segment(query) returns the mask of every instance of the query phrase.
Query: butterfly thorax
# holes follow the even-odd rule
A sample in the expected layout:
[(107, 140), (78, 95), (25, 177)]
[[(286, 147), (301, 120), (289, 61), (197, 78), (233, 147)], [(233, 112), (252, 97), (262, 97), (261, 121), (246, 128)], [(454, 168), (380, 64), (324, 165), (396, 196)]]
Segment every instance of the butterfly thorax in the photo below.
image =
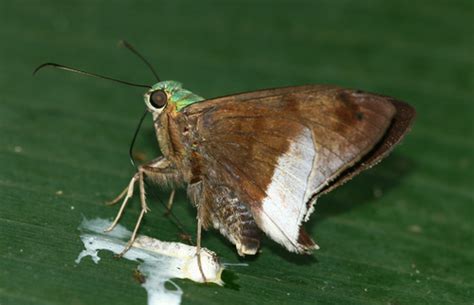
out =
[[(158, 142), (163, 156), (176, 167), (183, 177), (186, 183), (193, 180), (189, 163), (190, 154), (192, 154), (189, 143), (190, 134), (188, 130), (193, 129), (186, 117), (182, 112), (183, 109), (193, 104), (204, 100), (203, 98), (186, 89), (183, 88), (181, 83), (174, 81), (163, 81), (154, 85), (145, 96), (145, 102), (152, 113)], [(164, 91), (167, 96), (167, 103), (165, 109), (154, 109), (149, 102), (149, 95), (156, 91)]]
[(163, 155), (177, 170), (183, 174), (185, 174), (185, 167), (183, 163), (187, 153), (182, 141), (182, 136), (179, 132), (184, 128), (180, 127), (183, 125), (183, 115), (173, 109), (174, 105), (170, 104), (163, 112), (158, 115), (153, 114), (153, 118), (155, 127), (156, 135), (160, 149)]
[(163, 156), (175, 167), (182, 177), (181, 183), (189, 185), (200, 181), (203, 171), (202, 157), (199, 151), (200, 144), (203, 140), (196, 128), (196, 117), (190, 117), (176, 109), (176, 105), (170, 103), (164, 111), (158, 115), (154, 115), (154, 121), (157, 138)]

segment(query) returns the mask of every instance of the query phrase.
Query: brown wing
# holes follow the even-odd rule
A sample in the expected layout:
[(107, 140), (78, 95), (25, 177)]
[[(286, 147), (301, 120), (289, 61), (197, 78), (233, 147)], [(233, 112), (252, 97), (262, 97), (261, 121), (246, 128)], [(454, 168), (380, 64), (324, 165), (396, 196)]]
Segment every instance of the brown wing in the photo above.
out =
[(389, 129), (398, 109), (389, 98), (357, 91), (327, 86), (302, 86), (258, 91), (209, 100), (189, 106), (182, 111), (189, 118), (195, 121), (194, 139), (193, 143), (201, 161), (201, 178), (209, 185), (225, 185), (234, 191), (240, 200), (249, 206), (258, 225), (265, 233), (291, 251), (304, 252), (316, 247), (300, 227), (302, 222), (308, 219), (316, 195), (326, 187), (342, 173), (358, 163), (361, 159), (374, 149)]

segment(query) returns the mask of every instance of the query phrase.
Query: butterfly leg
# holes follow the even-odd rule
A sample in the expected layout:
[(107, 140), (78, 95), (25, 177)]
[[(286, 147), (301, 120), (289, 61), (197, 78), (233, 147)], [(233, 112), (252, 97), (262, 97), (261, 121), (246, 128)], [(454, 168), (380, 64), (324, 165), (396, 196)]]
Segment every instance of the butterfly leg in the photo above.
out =
[[(113, 222), (105, 231), (108, 232), (114, 229), (114, 228), (118, 223), (129, 200), (129, 199), (133, 197), (135, 185), (138, 180), (141, 209), (138, 219), (131, 237), (124, 249), (118, 256), (121, 257), (132, 246), (135, 239), (142, 220), (145, 214), (150, 210), (146, 202), (145, 191), (145, 177), (151, 178), (155, 183), (162, 184), (175, 183), (179, 182), (180, 176), (179, 174), (169, 161), (163, 157), (160, 157), (138, 167), (138, 171), (132, 178), (129, 184), (116, 198), (109, 202), (110, 205), (114, 204), (123, 198), (123, 202)], [(172, 202), (174, 197), (174, 190), (172, 196), (168, 202)]]
[(138, 177), (140, 194), (141, 210), (137, 222), (130, 238), (125, 247), (119, 255), (118, 253), (118, 257), (122, 257), (132, 246), (136, 238), (137, 233), (139, 228), (140, 228), (141, 223), (144, 216), (150, 209), (148, 207), (146, 203), (145, 193), (144, 180), (144, 172), (145, 172), (141, 166), (140, 165), (138, 173), (139, 179)]
[(201, 243), (202, 223), (202, 217), (200, 210), (201, 210), (200, 206), (198, 206), (197, 221), (197, 227), (196, 248), (196, 252), (198, 267), (203, 279), (203, 282), (206, 283), (207, 281), (206, 277), (203, 271), (201, 257)]
[(174, 201), (175, 193), (176, 192), (175, 188), (173, 188), (170, 194), (166, 208), (166, 210), (165, 215), (167, 216), (171, 213), (171, 209), (173, 205)]
[(106, 205), (114, 205), (120, 201), (127, 193), (129, 188), (129, 186), (126, 186), (123, 191), (116, 197), (112, 200), (108, 201), (105, 202)]
[(124, 209), (127, 204), (129, 200), (129, 199), (133, 197), (134, 187), (135, 183), (139, 177), (138, 173), (136, 173), (132, 178), (129, 184), (120, 195), (109, 203), (109, 205), (112, 205), (116, 203), (120, 200), (125, 196), (125, 197), (121, 206), (113, 222), (108, 228), (103, 231), (105, 232), (109, 232), (113, 230), (118, 223), (123, 213)]

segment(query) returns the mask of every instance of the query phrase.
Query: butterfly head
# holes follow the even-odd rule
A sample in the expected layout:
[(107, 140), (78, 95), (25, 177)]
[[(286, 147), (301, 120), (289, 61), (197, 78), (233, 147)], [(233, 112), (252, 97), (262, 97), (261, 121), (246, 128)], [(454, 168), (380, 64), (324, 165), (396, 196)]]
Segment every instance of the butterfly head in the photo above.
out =
[(180, 111), (184, 108), (192, 104), (203, 100), (203, 98), (183, 88), (181, 83), (174, 81), (161, 81), (152, 86), (152, 88), (145, 93), (144, 97), (145, 103), (148, 109), (154, 116), (160, 114), (165, 109), (171, 105), (175, 111)]

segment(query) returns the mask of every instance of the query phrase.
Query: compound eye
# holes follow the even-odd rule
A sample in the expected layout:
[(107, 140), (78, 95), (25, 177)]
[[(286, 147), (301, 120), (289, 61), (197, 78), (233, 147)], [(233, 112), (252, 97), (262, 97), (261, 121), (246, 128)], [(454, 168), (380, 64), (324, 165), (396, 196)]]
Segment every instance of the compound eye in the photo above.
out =
[(152, 106), (158, 109), (160, 109), (167, 105), (167, 97), (166, 93), (162, 90), (156, 90), (158, 91), (154, 91), (150, 96), (149, 101)]

